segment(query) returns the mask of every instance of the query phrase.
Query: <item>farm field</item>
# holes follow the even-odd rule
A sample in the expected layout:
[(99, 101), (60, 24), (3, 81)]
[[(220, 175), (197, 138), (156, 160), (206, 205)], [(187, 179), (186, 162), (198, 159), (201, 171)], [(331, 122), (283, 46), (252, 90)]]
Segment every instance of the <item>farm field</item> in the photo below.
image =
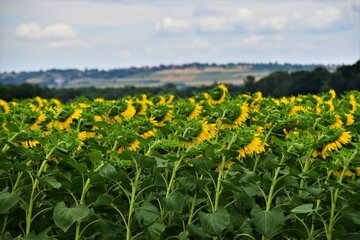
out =
[(79, 98), (66, 104), (54, 99), (36, 98), (7, 102), (0, 99), (0, 239), (219, 239), (360, 239), (360, 140), (360, 91), (353, 91), (340, 95), (331, 90), (320, 95), (303, 95), (279, 98), (262, 97), (261, 93), (230, 96), (225, 85), (220, 84), (210, 91), (183, 100), (170, 95), (149, 96), (145, 94), (113, 100)]

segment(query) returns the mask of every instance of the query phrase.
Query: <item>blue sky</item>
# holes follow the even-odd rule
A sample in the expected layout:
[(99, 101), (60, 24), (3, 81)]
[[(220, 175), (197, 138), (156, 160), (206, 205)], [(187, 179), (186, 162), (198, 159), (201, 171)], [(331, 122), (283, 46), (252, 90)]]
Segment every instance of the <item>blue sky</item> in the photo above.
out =
[(257, 63), (261, 62), (318, 63), (351, 64), (360, 59), (360, 0), (314, 0), (294, 1), (278, 0), (259, 1), (225, 0), (167, 0), (137, 0), (133, 1), (97, 0), (0, 0), (0, 71), (17, 71), (42, 70), (53, 68), (97, 68), (102, 69), (123, 68), (133, 66), (153, 66), (161, 64), (177, 64), (195, 62), (219, 63), (238, 62)]

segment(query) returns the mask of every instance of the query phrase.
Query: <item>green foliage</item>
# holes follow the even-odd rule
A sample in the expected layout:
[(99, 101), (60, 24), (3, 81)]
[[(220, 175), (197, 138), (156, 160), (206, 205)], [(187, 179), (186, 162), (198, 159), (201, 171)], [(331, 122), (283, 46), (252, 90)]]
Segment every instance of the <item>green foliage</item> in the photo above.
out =
[[(258, 93), (240, 95), (233, 98), (228, 93), (226, 86), (220, 85), (221, 90), (214, 95), (218, 101), (214, 101), (211, 94), (199, 94), (190, 99), (171, 100), (168, 96), (162, 96), (141, 98), (130, 96), (117, 101), (79, 99), (63, 104), (57, 101), (38, 98), (8, 102), (0, 101), (0, 219), (1, 239), (141, 239), (311, 239), (356, 239), (359, 235), (360, 162), (359, 158), (360, 142), (360, 92), (352, 91), (339, 96), (332, 90), (319, 95), (300, 95), (282, 99), (263, 97)], [(131, 101), (136, 102), (147, 110), (142, 113), (136, 110)], [(184, 104), (191, 104), (196, 107), (183, 109)], [(191, 112), (197, 110), (195, 117), (190, 118)], [(140, 125), (147, 122), (146, 128)]]

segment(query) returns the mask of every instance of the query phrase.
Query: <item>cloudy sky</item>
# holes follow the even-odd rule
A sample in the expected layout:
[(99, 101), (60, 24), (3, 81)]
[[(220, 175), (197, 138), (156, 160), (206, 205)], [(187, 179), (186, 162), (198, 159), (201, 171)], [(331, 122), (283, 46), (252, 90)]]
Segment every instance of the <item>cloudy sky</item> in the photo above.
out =
[(360, 0), (295, 0), (291, 1), (281, 0), (255, 0), (251, 1), (233, 0), (167, 0), (117, 0), (0, 0), (0, 71), (45, 70), (51, 68), (93, 68), (106, 69), (136, 66), (198, 62), (217, 63), (239, 62), (320, 63), (351, 64), (360, 59)]

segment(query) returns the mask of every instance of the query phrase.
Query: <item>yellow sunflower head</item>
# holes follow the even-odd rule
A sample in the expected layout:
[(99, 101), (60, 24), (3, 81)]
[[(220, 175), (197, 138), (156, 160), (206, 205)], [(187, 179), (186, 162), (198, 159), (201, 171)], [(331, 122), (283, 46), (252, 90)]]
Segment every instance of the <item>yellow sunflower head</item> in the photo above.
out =
[(210, 101), (211, 99), (210, 103), (213, 104), (224, 102), (226, 98), (228, 95), (228, 91), (227, 87), (223, 84), (219, 84), (221, 85), (216, 86), (209, 94), (211, 98)]
[(4, 112), (2, 113), (7, 114), (10, 112), (10, 108), (7, 102), (1, 99), (0, 100), (0, 112)]

